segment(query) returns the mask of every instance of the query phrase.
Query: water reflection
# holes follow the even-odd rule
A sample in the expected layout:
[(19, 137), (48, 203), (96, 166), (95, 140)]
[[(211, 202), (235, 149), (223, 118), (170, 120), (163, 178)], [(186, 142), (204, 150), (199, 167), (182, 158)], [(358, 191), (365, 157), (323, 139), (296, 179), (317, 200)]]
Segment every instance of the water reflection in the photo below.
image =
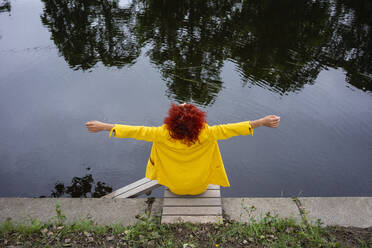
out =
[[(99, 198), (107, 194), (112, 192), (112, 187), (106, 185), (104, 182), (100, 181), (97, 182), (93, 190), (94, 180), (92, 174), (88, 174), (83, 177), (74, 177), (71, 182), (71, 186), (65, 186), (64, 183), (59, 182), (55, 183), (55, 187), (50, 196), (56, 198), (63, 197), (67, 195), (73, 198), (79, 198), (83, 197), (85, 198), (89, 197), (94, 198)], [(43, 195), (39, 197), (44, 197)]]
[(0, 0), (0, 13), (5, 12), (9, 12), (10, 14), (11, 10), (11, 5), (9, 0)]
[(186, 1), (181, 4), (176, 1), (143, 1), (139, 8), (136, 17), (138, 29), (137, 36), (142, 46), (149, 43), (151, 45), (147, 53), (149, 55), (151, 62), (157, 65), (164, 79), (167, 83), (169, 96), (181, 102), (195, 102), (199, 104), (206, 105), (211, 104), (222, 88), (222, 84), (220, 75), (225, 57), (223, 52), (225, 44), (221, 40), (225, 31), (216, 27), (228, 13), (230, 6), (229, 2), (221, 1), (220, 6), (207, 1)]
[(372, 2), (366, 0), (360, 1), (344, 0), (336, 1), (332, 9), (333, 13), (331, 16), (331, 24), (333, 28), (333, 37), (328, 42), (325, 52), (325, 56), (328, 56), (330, 65), (341, 67), (346, 71), (346, 78), (347, 82), (364, 91), (372, 91), (372, 39), (371, 35), (372, 27)]
[(61, 53), (72, 68), (86, 70), (91, 68), (99, 61), (108, 66), (120, 67), (131, 65), (135, 62), (144, 46), (150, 60), (159, 70), (168, 87), (168, 96), (182, 102), (186, 101), (204, 105), (211, 105), (222, 88), (221, 73), (224, 62), (229, 60), (234, 62), (244, 82), (261, 85), (282, 94), (301, 89), (304, 84), (312, 84), (322, 69), (329, 67), (342, 67), (346, 72), (348, 82), (365, 91), (372, 91), (372, 42), (370, 32), (372, 25), (372, 4), (368, 1), (337, 0), (333, 1), (281, 1), (267, 0), (241, 1), (237, 0), (227, 1), (133, 1), (124, 5), (117, 1), (96, 0), (85, 2), (70, 0), (59, 1), (43, 0), (45, 6), (41, 21), (49, 28), (53, 40)]
[(300, 89), (305, 84), (312, 84), (322, 68), (322, 64), (318, 62), (318, 57), (324, 44), (327, 39), (327, 18), (329, 6), (328, 2), (298, 1), (244, 1), (240, 6), (233, 11), (231, 20), (223, 24), (233, 27), (229, 29), (227, 35), (231, 40), (228, 50), (228, 57), (234, 60), (238, 66), (243, 80), (255, 84), (267, 84), (270, 89), (283, 93)]
[(86, 70), (92, 68), (97, 62), (101, 62), (106, 66), (115, 66), (120, 68), (125, 65), (133, 64), (140, 53), (140, 48), (134, 35), (134, 17), (131, 8), (122, 9), (118, 7), (117, 2), (113, 1), (78, 1), (64, 0), (60, 1), (48, 0), (42, 0), (44, 3), (44, 13), (41, 17), (42, 23), (47, 26), (52, 34), (52, 39), (67, 62), (72, 68)]

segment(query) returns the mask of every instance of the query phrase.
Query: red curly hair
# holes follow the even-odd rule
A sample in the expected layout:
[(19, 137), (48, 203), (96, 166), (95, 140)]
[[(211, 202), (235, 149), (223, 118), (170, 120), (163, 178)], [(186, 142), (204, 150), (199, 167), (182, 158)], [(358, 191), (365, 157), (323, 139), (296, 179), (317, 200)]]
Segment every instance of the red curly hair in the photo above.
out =
[(193, 144), (197, 141), (199, 141), (198, 137), (200, 132), (204, 126), (206, 122), (206, 113), (200, 110), (195, 106), (191, 104), (183, 104), (181, 105), (171, 104), (168, 114), (164, 121), (169, 131), (171, 137), (177, 140), (181, 140), (189, 146)]

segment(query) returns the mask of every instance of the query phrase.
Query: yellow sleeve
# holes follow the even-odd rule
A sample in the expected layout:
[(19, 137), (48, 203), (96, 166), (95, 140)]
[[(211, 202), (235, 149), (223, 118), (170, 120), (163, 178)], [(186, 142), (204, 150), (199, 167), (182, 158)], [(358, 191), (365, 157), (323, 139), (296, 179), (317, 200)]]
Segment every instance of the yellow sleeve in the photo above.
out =
[(250, 121), (243, 121), (245, 122), (232, 123), (217, 125), (212, 126), (209, 128), (211, 133), (216, 140), (226, 139), (230, 138), (234, 136), (243, 135), (252, 135), (253, 137), (253, 129), (250, 123)]
[(112, 133), (114, 133), (114, 137), (121, 138), (134, 138), (139, 140), (143, 140), (151, 142), (157, 140), (159, 131), (159, 127), (138, 126), (126, 125), (118, 124), (114, 124), (114, 127), (110, 130), (109, 137), (110, 139), (112, 135)]

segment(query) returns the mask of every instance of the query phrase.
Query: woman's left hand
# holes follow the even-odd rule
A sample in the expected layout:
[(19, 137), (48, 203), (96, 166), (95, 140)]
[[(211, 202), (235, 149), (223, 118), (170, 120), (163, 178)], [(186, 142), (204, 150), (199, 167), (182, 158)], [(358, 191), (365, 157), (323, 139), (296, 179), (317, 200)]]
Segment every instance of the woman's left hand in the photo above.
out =
[(85, 126), (86, 126), (89, 132), (93, 132), (93, 133), (107, 130), (111, 130), (111, 129), (113, 125), (111, 124), (105, 123), (98, 121), (89, 121), (91, 122), (86, 122)]
[(265, 116), (262, 120), (263, 120), (263, 125), (271, 128), (277, 128), (279, 126), (280, 118), (279, 116), (273, 115), (267, 115), (269, 116)]

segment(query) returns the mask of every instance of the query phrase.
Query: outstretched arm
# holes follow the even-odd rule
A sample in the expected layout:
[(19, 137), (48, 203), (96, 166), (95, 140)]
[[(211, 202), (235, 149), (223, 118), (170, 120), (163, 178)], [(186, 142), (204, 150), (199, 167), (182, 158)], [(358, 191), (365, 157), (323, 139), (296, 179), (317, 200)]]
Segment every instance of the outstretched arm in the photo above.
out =
[(110, 131), (114, 126), (114, 124), (111, 124), (98, 121), (89, 121), (91, 122), (87, 122), (85, 125), (87, 128), (89, 132), (94, 132), (92, 133), (103, 131)]
[(261, 126), (265, 126), (269, 127), (274, 128), (278, 127), (280, 119), (280, 117), (274, 115), (264, 116), (263, 118), (252, 121), (247, 121), (234, 123), (224, 124), (212, 126), (209, 128), (211, 132), (212, 135), (218, 140), (232, 138), (230, 137), (241, 135), (253, 135), (253, 129)]
[(250, 122), (252, 128), (256, 128), (262, 126), (266, 126), (272, 128), (277, 128), (278, 126), (280, 121), (280, 117), (275, 115), (269, 115), (259, 119), (255, 120)]
[(113, 124), (105, 123), (97, 121), (86, 122), (86, 126), (90, 132), (110, 131), (109, 136), (111, 139), (111, 135), (114, 134), (114, 137), (121, 138), (133, 138), (139, 140), (144, 140), (149, 142), (153, 142), (159, 138), (159, 134), (161, 127), (138, 126), (130, 125), (117, 124)]

